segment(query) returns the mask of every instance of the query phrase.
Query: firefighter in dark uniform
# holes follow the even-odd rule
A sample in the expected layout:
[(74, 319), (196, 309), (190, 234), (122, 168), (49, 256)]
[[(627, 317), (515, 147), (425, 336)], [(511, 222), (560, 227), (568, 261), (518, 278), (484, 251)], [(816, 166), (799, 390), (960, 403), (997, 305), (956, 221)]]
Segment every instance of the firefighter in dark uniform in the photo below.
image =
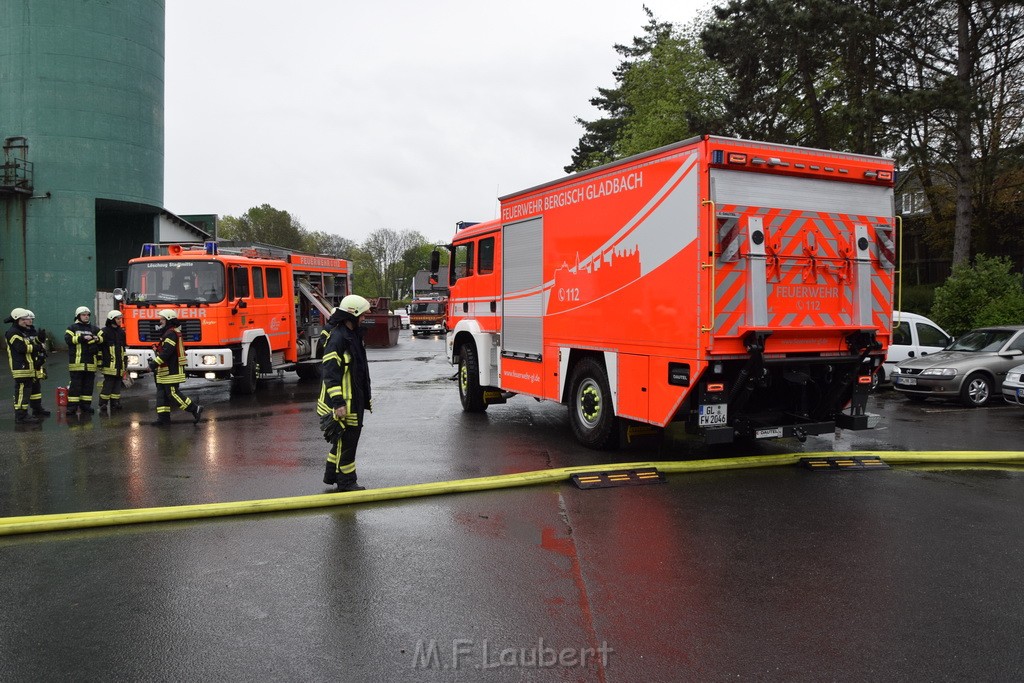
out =
[(166, 426), (171, 424), (170, 414), (174, 407), (192, 413), (194, 424), (199, 422), (204, 408), (179, 392), (178, 385), (185, 381), (186, 352), (179, 328), (180, 324), (173, 309), (159, 310), (157, 331), (161, 331), (161, 338), (158, 348), (156, 358), (149, 361), (149, 366), (155, 375), (157, 390), (157, 420), (151, 424), (155, 426)]
[[(41, 406), (41, 379), (45, 379), (45, 337), (38, 333), (33, 325), (34, 315), (31, 311), (21, 308), (15, 308), (5, 322), (11, 322), (12, 326), (5, 334), (9, 363), (15, 383), (14, 396), (15, 422), (20, 423), (36, 422), (40, 417), (49, 416), (50, 412)], [(32, 416), (27, 412), (32, 407)]]
[(123, 375), (126, 367), (126, 335), (123, 326), (123, 314), (117, 310), (113, 310), (108, 313), (104, 328), (100, 331), (101, 345), (101, 360), (100, 364), (103, 380), (99, 396), (100, 400), (99, 407), (103, 409), (109, 406), (109, 410), (121, 410), (120, 393)]
[(94, 412), (91, 404), (93, 395), (100, 348), (99, 329), (90, 323), (91, 310), (87, 307), (81, 306), (75, 311), (75, 321), (66, 329), (65, 340), (69, 353), (69, 365), (70, 383), (68, 393), (68, 415), (80, 411), (83, 415)]
[(349, 295), (342, 299), (339, 307), (334, 310), (329, 321), (332, 328), (324, 353), (321, 369), (322, 379), (317, 408), (324, 437), (332, 445), (327, 457), (325, 474), (323, 480), (325, 484), (336, 484), (339, 491), (357, 491), (365, 488), (357, 483), (355, 457), (363, 422), (364, 410), (372, 411), (372, 403), (369, 372), (364, 342), (359, 327), (362, 317), (370, 308), (369, 302), (361, 296)]

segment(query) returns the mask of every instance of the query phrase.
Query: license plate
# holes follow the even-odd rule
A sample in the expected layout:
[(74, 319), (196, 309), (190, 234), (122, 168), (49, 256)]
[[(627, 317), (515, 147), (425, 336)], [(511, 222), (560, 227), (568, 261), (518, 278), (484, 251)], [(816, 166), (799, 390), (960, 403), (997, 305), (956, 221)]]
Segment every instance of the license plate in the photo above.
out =
[(783, 437), (783, 428), (771, 428), (769, 429), (755, 430), (755, 439), (772, 438)]
[(897, 377), (897, 383), (899, 384), (908, 386), (912, 386), (917, 384), (916, 378), (908, 377)]
[(701, 404), (699, 407), (699, 426), (710, 426), (723, 425), (727, 424), (727, 404)]

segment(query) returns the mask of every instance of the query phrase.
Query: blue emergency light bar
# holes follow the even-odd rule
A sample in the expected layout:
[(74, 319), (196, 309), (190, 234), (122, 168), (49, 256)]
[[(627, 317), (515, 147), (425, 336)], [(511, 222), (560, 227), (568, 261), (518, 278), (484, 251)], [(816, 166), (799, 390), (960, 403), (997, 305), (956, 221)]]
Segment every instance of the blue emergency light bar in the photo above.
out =
[(204, 243), (204, 245), (206, 254), (211, 255), (217, 255), (218, 251), (217, 244), (215, 241), (208, 241)]

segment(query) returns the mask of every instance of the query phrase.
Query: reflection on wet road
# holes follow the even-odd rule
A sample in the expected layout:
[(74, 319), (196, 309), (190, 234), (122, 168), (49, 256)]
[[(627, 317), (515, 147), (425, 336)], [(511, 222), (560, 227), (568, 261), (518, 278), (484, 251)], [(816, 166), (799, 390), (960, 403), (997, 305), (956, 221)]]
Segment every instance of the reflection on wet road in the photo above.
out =
[[(257, 675), (285, 680), (453, 680), (922, 679), (1019, 679), (1024, 672), (1020, 643), (1024, 630), (1022, 479), (1020, 471), (900, 467), (881, 472), (817, 473), (797, 468), (672, 475), (665, 484), (584, 491), (562, 484), (289, 513), (0, 538), (0, 601), (9, 606), (0, 625), (0, 672), (4, 680), (236, 680)], [(154, 430), (152, 385), (143, 381), (126, 394), (124, 413), (77, 422), (51, 417), (39, 427), (14, 429), (10, 398), (0, 404), (0, 509), (4, 516), (245, 500), (320, 493), (324, 446), (312, 408), (317, 385), (289, 377), (267, 380), (254, 397), (231, 397), (226, 385), (189, 382), (188, 393), (208, 407), (204, 423)], [(360, 448), (359, 479), (373, 488), (587, 464), (826, 450), (1015, 450), (1024, 413), (1008, 406), (966, 411), (954, 405), (908, 403), (888, 390), (872, 397), (871, 410), (884, 418), (874, 431), (710, 450), (677, 433), (615, 453), (586, 452), (573, 442), (564, 408), (518, 397), (481, 415), (462, 414), (441, 338), (411, 338), (406, 332), (396, 348), (371, 351), (375, 413), (369, 417)]]

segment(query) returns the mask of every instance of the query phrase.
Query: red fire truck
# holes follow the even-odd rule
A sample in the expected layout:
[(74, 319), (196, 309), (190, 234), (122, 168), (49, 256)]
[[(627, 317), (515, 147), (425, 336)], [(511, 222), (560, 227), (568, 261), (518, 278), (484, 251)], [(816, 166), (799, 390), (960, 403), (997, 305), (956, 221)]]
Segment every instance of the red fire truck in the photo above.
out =
[(566, 403), (575, 436), (594, 449), (617, 447), (625, 426), (639, 423), (661, 427), (678, 421), (709, 443), (830, 433), (837, 427), (867, 429), (878, 418), (864, 413), (872, 371), (883, 361), (890, 336), (894, 263), (893, 162), (882, 158), (707, 136), (682, 142), (499, 198), (502, 217), (458, 231), (450, 247), (447, 352), (458, 373), (463, 410), (478, 413), (517, 394)]
[(306, 254), (267, 245), (212, 241), (201, 244), (144, 244), (141, 256), (130, 261), (125, 274), (125, 287), (114, 290), (124, 316), (128, 349), (128, 370), (134, 376), (146, 371), (160, 335), (155, 331), (159, 309), (177, 310), (186, 349), (186, 376), (213, 379), (232, 379), (232, 388), (240, 393), (254, 393), (259, 375), (294, 370), (303, 378), (318, 377), (320, 351), (317, 347), (319, 334), (333, 307), (351, 291), (351, 262), (342, 259)]
[(443, 334), (446, 330), (447, 299), (441, 296), (434, 298), (419, 298), (412, 301), (409, 307), (410, 328), (414, 336), (421, 334)]

